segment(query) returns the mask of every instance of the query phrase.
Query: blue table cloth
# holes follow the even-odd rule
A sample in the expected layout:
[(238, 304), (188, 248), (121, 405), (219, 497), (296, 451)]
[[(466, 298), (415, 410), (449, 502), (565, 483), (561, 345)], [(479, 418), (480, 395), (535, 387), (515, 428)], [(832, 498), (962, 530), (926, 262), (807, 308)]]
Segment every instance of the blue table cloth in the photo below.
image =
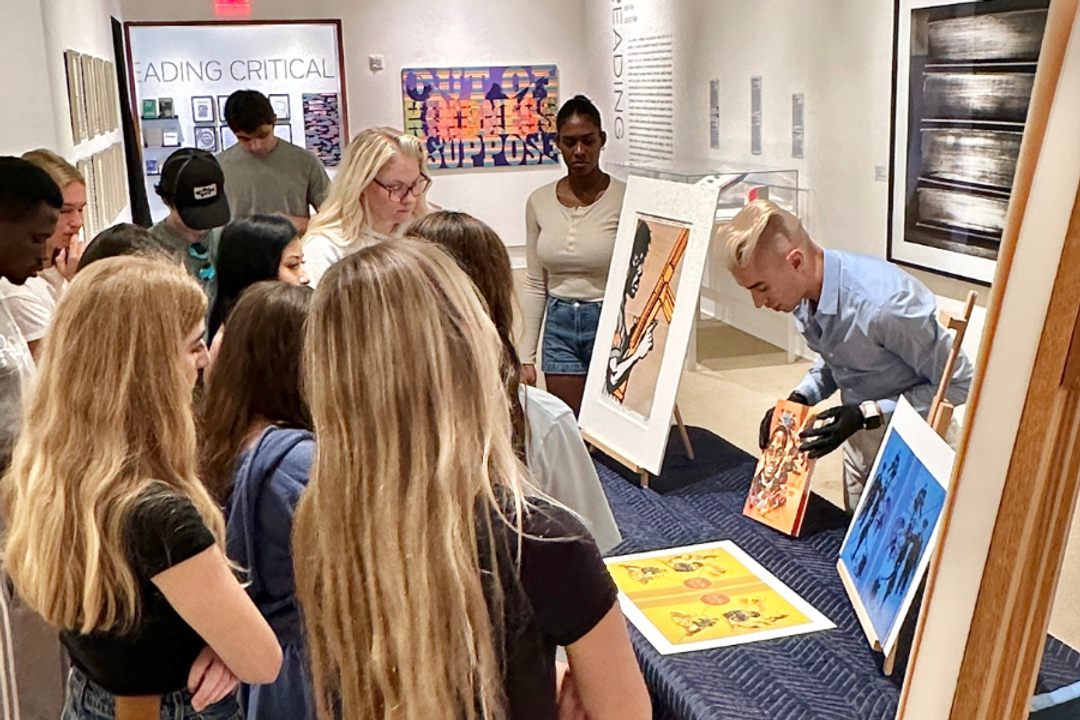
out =
[[(671, 444), (663, 475), (645, 491), (601, 461), (596, 466), (624, 540), (610, 555), (621, 555), (720, 540), (731, 540), (836, 624), (837, 629), (781, 639), (713, 650), (663, 656), (633, 627), (630, 633), (654, 701), (654, 717), (664, 720), (894, 720), (903, 673), (888, 678), (881, 672), (882, 656), (870, 648), (836, 570), (836, 562), (847, 524), (843, 512), (823, 499), (813, 495), (801, 538), (795, 540), (741, 515), (756, 460), (707, 431), (691, 428), (698, 462), (683, 458), (679, 445)], [(1080, 654), (1050, 637), (1037, 693), (1048, 693), (1080, 682)]]

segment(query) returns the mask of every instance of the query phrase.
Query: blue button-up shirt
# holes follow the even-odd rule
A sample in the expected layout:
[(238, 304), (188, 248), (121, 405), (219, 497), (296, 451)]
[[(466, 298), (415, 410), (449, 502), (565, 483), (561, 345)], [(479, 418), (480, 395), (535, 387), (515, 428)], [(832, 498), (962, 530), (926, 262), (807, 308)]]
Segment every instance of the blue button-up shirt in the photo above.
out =
[[(869, 400), (877, 401), (883, 413), (892, 413), (899, 395), (904, 395), (916, 410), (926, 417), (944, 369), (954, 336), (937, 322), (935, 296), (920, 282), (890, 263), (874, 258), (825, 249), (823, 282), (819, 302), (803, 301), (793, 312), (796, 325), (810, 348), (821, 356), (796, 389), (814, 405), (839, 390), (844, 404), (856, 404)], [(964, 353), (960, 352), (946, 397), (954, 406), (966, 402), (974, 367)]]

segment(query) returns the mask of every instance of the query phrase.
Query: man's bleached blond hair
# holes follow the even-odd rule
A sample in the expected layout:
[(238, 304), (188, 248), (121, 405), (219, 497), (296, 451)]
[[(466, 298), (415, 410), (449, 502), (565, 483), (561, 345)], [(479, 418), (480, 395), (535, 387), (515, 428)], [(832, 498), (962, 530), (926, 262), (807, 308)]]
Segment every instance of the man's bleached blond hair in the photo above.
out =
[(747, 204), (729, 223), (718, 230), (716, 240), (722, 254), (723, 263), (729, 271), (749, 264), (754, 256), (760, 240), (777, 232), (792, 238), (791, 223), (794, 217), (771, 201), (763, 199), (757, 199)]

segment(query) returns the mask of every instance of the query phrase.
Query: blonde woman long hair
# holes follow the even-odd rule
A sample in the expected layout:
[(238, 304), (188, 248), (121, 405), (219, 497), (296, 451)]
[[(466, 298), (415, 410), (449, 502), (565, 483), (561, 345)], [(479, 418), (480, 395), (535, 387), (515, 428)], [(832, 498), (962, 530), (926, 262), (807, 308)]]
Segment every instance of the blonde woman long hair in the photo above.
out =
[(85, 179), (78, 169), (62, 157), (48, 149), (41, 148), (24, 153), (21, 158), (31, 162), (45, 170), (56, 183), (62, 189), (73, 183), (86, 184)]
[[(337, 244), (345, 245), (371, 232), (370, 213), (363, 194), (379, 172), (394, 155), (401, 154), (416, 161), (421, 170), (425, 169), (427, 155), (422, 142), (416, 137), (389, 127), (377, 127), (364, 130), (347, 144), (337, 175), (323, 204), (310, 223), (305, 237), (323, 234)], [(426, 189), (418, 199), (410, 221), (425, 215), (429, 212)]]
[(25, 403), (23, 429), (2, 484), (4, 509), (8, 524), (2, 562), (24, 600), (50, 624), (84, 633), (131, 630), (140, 615), (139, 585), (125, 556), (125, 523), (137, 501), (156, 483), (190, 499), (220, 544), (224, 537), (223, 517), (196, 475), (196, 439), (191, 407), (191, 393), (182, 369), (182, 342), (204, 316), (207, 302), (201, 290), (182, 268), (162, 260), (127, 257), (101, 260), (79, 273), (59, 304), (39, 362), (36, 384)]
[(405, 239), (365, 247), (334, 265), (317, 288), (309, 317), (304, 356), (310, 405), (319, 442), (309, 484), (296, 514), (294, 544), (297, 592), (304, 615), (319, 718), (491, 720), (505, 717), (505, 696), (500, 668), (503, 600), (496, 580), (490, 616), (481, 575), (480, 545), (484, 543), (493, 564), (496, 526), (512, 522), (519, 534), (524, 502), (519, 476), (523, 470), (513, 452), (505, 391), (500, 380), (501, 342), (469, 279), (447, 255), (428, 243)]

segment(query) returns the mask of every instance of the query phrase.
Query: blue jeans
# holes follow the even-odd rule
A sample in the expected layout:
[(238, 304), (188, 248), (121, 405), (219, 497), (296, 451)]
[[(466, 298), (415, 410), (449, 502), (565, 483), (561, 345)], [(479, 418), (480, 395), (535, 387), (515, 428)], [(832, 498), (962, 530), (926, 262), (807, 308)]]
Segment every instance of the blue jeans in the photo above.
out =
[(542, 345), (542, 369), (544, 373), (571, 375), (587, 375), (591, 359), (602, 303), (567, 300), (548, 295), (546, 307), (546, 322)]
[[(87, 677), (77, 668), (72, 668), (68, 678), (66, 699), (61, 720), (114, 720), (115, 716), (113, 694), (103, 689)], [(243, 720), (244, 716), (235, 695), (229, 697), (199, 712), (195, 711), (191, 705), (191, 694), (185, 690), (163, 695), (161, 701), (161, 720)]]

